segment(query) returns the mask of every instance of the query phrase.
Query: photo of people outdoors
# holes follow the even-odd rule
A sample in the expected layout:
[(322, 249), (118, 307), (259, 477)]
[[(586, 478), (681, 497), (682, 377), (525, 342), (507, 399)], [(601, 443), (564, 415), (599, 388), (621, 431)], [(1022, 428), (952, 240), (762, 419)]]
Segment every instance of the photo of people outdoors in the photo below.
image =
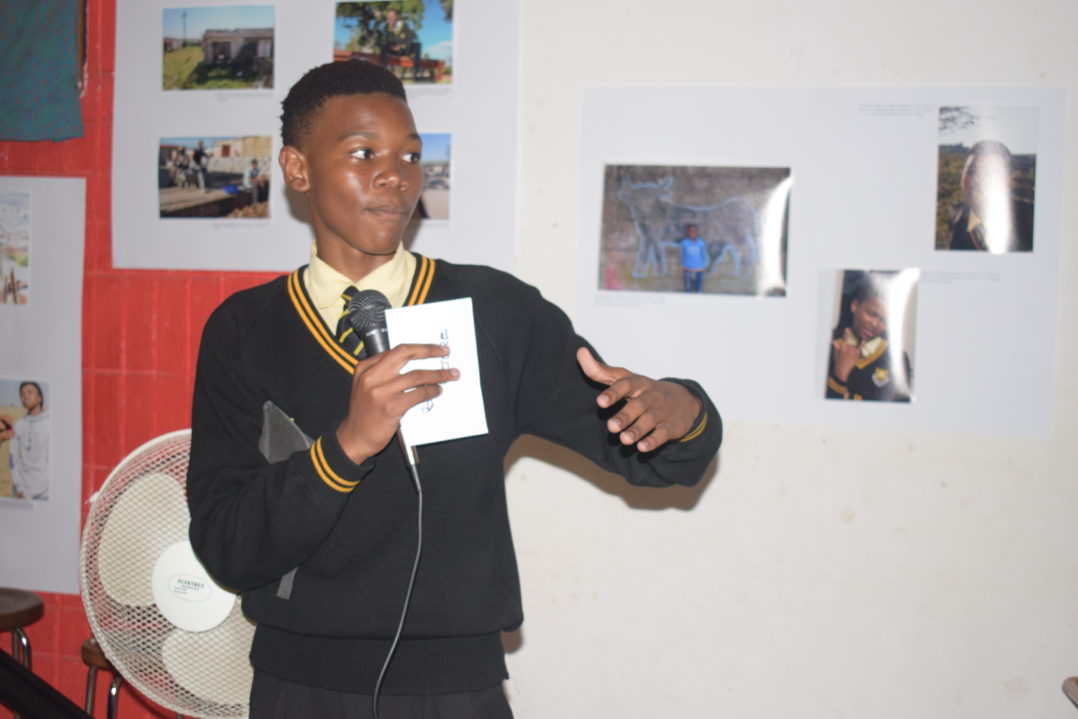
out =
[(935, 247), (939, 250), (969, 250), (993, 253), (1033, 251), (1037, 129), (1038, 114), (1036, 107), (996, 107), (944, 106), (939, 110), (939, 153)]
[(50, 397), (47, 383), (41, 381), (0, 379), (0, 498), (10, 498), (43, 501), (48, 499), (50, 482), (49, 461), (51, 426), (48, 401)]
[(788, 207), (792, 176), (789, 168), (754, 168), (622, 165), (608, 165), (604, 172), (599, 289), (774, 296), (785, 296)]
[(406, 84), (448, 84), (452, 82), (453, 64), (453, 0), (394, 0), (387, 2), (342, 2), (337, 4), (334, 34), (334, 60), (361, 59), (378, 63), (394, 72)]
[(451, 167), (450, 156), (451, 135), (444, 133), (421, 133), (422, 145), (421, 163), (424, 173), (425, 183), (415, 215), (422, 219), (449, 220), (450, 202)]
[(829, 358), (825, 392), (826, 399), (909, 402), (913, 399), (912, 366), (915, 332), (916, 286), (919, 276), (919, 270), (908, 269), (900, 271), (877, 271), (845, 270), (838, 273), (838, 288), (828, 351)]
[(273, 87), (274, 40), (274, 7), (270, 5), (235, 5), (237, 6), (169, 8), (163, 10), (163, 74), (162, 89), (167, 90), (226, 90), (267, 89)]
[(161, 218), (210, 217), (240, 219), (266, 219), (269, 215), (269, 180), (272, 152), (271, 136), (248, 136), (244, 137), (176, 137), (162, 138), (159, 145), (158, 164), (159, 211)]
[(30, 252), (30, 194), (22, 192), (0, 192), (0, 305), (25, 305), (29, 303), (30, 270), (29, 266)]

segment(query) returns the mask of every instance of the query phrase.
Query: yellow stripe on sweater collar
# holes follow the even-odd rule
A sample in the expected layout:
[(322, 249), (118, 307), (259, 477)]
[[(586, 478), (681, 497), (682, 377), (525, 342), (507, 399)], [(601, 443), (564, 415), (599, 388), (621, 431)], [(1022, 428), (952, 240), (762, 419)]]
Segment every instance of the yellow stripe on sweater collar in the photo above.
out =
[[(300, 319), (314, 339), (331, 358), (349, 374), (353, 372), (358, 360), (347, 352), (335, 339), (333, 330), (315, 305), (307, 289), (304, 276), (310, 271), (308, 267), (296, 269), (288, 278), (287, 286), (290, 299)], [(406, 305), (422, 304), (426, 302), (435, 274), (435, 261), (418, 254), (413, 256), (415, 261), (415, 268), (410, 287), (406, 287)], [(335, 312), (339, 314), (339, 307)]]

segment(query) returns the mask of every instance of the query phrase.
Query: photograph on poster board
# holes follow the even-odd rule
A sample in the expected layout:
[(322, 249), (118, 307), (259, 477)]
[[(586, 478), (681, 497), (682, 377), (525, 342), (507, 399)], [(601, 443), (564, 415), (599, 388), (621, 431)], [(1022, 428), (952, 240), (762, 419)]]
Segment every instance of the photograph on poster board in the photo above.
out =
[(942, 106), (939, 111), (939, 157), (937, 182), (936, 249), (985, 251), (991, 253), (1028, 252), (1033, 250), (1038, 109), (1036, 107), (974, 106)]
[(451, 85), (453, 74), (453, 0), (392, 0), (371, 2), (341, 2), (336, 5), (333, 60), (361, 59), (380, 64), (392, 70), (405, 84), (430, 85)]
[(237, 5), (233, 6), (167, 8), (163, 10), (162, 63), (162, 90), (259, 90), (273, 88), (275, 18), (273, 5)]
[(892, 271), (846, 269), (837, 273), (825, 393), (826, 399), (908, 402), (913, 400), (913, 361), (915, 337), (916, 291), (920, 272), (915, 269)]
[(243, 136), (239, 137), (168, 137), (160, 139), (158, 159), (158, 190), (159, 212), (161, 218), (189, 218), (264, 219), (269, 216), (269, 180), (273, 139), (269, 136)]
[(450, 212), (451, 164), (450, 150), (451, 142), (451, 135), (444, 133), (421, 133), (422, 147), (421, 163), (424, 173), (424, 187), (416, 211), (416, 217), (426, 220), (448, 220)]
[(0, 193), (0, 305), (25, 305), (29, 304), (30, 278), (30, 194), (25, 192), (6, 191)]
[(38, 501), (48, 500), (50, 481), (49, 462), (51, 422), (47, 399), (51, 398), (48, 382), (36, 380), (17, 380), (0, 378), (0, 498), (23, 499)]
[(604, 175), (598, 289), (743, 295), (785, 296), (786, 279), (786, 254), (789, 198), (792, 179), (790, 168), (660, 166), (642, 165), (606, 165)]

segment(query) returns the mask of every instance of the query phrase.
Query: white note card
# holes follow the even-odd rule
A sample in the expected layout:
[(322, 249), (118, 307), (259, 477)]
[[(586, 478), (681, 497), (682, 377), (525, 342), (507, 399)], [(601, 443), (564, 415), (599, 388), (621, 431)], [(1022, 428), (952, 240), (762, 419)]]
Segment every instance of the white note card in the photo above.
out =
[(471, 297), (386, 310), (387, 329), (391, 346), (410, 343), (445, 344), (450, 347), (450, 356), (411, 361), (401, 370), (452, 368), (460, 370), (460, 379), (444, 384), (442, 395), (411, 408), (402, 418), (401, 430), (410, 445), (421, 445), (488, 433), (480, 380), (472, 302)]

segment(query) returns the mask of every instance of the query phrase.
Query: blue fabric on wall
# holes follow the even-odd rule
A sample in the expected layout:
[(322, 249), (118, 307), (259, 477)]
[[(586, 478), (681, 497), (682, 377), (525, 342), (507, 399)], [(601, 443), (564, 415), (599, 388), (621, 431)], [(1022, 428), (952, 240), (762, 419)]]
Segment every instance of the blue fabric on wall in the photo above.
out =
[(0, 0), (0, 139), (24, 141), (39, 140), (59, 140), (82, 136), (83, 132), (78, 86), (81, 71), (77, 54), (79, 0)]

